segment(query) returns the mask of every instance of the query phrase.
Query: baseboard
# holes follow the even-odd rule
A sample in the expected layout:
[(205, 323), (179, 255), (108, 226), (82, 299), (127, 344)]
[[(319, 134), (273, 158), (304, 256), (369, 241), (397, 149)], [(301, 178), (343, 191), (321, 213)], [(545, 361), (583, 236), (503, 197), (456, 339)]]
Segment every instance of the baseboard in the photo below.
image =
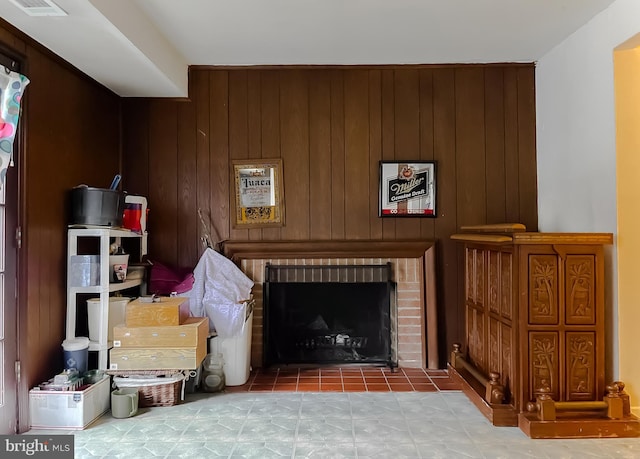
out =
[(513, 406), (509, 404), (491, 404), (487, 403), (483, 396), (484, 387), (481, 386), (473, 376), (464, 374), (464, 372), (459, 372), (449, 364), (448, 369), (451, 380), (461, 385), (463, 392), (479, 410), (494, 426), (509, 427), (518, 426), (518, 414)]

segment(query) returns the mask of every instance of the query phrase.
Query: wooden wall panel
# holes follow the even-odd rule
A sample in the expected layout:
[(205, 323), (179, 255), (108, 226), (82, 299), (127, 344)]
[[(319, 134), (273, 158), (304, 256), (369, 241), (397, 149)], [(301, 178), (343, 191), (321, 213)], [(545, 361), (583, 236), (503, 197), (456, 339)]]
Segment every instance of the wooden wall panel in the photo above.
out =
[[(261, 158), (261, 136), (262, 132), (260, 108), (261, 106), (261, 75), (257, 72), (249, 72), (247, 76), (247, 158)], [(248, 238), (251, 240), (262, 240), (262, 230), (258, 228), (248, 229)]]
[(324, 205), (327, 197), (331, 195), (332, 183), (332, 177), (331, 162), (325, 159), (331, 155), (331, 85), (330, 74), (317, 72), (310, 74), (309, 100), (310, 109), (309, 114), (309, 182), (310, 194), (309, 198), (310, 210), (310, 239), (331, 239), (331, 207)]
[(486, 220), (487, 197), (486, 190), (487, 182), (486, 171), (485, 138), (484, 125), (485, 121), (484, 104), (484, 69), (480, 67), (464, 67), (455, 70), (456, 99), (456, 160), (457, 208), (458, 221), (471, 225), (480, 224)]
[[(409, 161), (420, 158), (420, 102), (419, 69), (399, 69), (394, 71), (394, 108), (395, 118), (394, 123), (395, 159), (401, 161)], [(420, 237), (420, 218), (403, 218), (396, 221), (396, 239), (414, 239)]]
[(209, 189), (209, 205), (211, 223), (217, 228), (220, 240), (228, 240), (232, 231), (230, 210), (231, 199), (235, 199), (231, 192), (229, 153), (229, 97), (228, 72), (222, 70), (211, 72), (209, 80), (209, 135), (210, 139), (209, 146), (209, 160), (210, 172), (208, 185)]
[[(380, 70), (373, 70), (369, 72), (369, 110), (368, 114), (369, 120), (369, 190), (376, 190), (379, 185), (379, 163), (382, 158), (382, 130), (381, 93), (382, 75)], [(382, 219), (376, 217), (379, 211), (379, 194), (371, 192), (369, 195), (369, 212), (374, 218), (370, 218), (370, 235), (371, 239), (383, 239), (383, 232)]]
[[(280, 158), (280, 70), (269, 70), (261, 72), (261, 113), (262, 135), (262, 159)], [(281, 228), (276, 227), (272, 228), (265, 228), (261, 230), (262, 236), (262, 240), (279, 240), (281, 237)]]
[(369, 193), (363, 192), (363, 190), (368, 190), (370, 185), (369, 176), (369, 102), (368, 71), (363, 70), (345, 73), (344, 86), (345, 91), (344, 102), (345, 146), (345, 167), (343, 172), (345, 185), (344, 205), (345, 219), (345, 239), (370, 239), (369, 225), (361, 223), (370, 221), (369, 203), (370, 199)]
[(282, 74), (280, 90), (281, 145), (281, 155), (283, 162), (285, 215), (286, 223), (281, 232), (282, 239), (301, 240), (308, 239), (310, 234), (309, 219), (310, 212), (309, 203), (310, 190), (309, 185), (309, 176), (313, 172), (309, 170), (309, 111), (308, 82), (309, 72), (302, 70), (294, 70)]
[[(228, 97), (229, 101), (228, 108), (228, 140), (229, 160), (247, 160), (249, 157), (248, 144), (248, 114), (247, 110), (248, 98), (247, 73), (246, 70), (230, 73), (228, 81)], [(249, 239), (249, 229), (232, 229), (230, 233), (230, 239)], [(230, 193), (230, 209), (234, 209), (234, 194)], [(230, 179), (229, 186), (231, 190), (234, 185), (234, 179)], [(233, 221), (235, 221), (235, 217), (231, 216)]]
[(487, 208), (486, 223), (498, 223), (506, 221), (505, 169), (504, 153), (505, 131), (503, 68), (488, 68), (484, 70), (485, 84), (485, 136), (486, 160), (487, 202), (493, 203)]
[(29, 387), (56, 374), (62, 366), (61, 343), (64, 338), (66, 311), (66, 229), (69, 222), (70, 210), (68, 199), (69, 189), (80, 184), (101, 187), (108, 187), (114, 175), (119, 172), (120, 141), (119, 102), (117, 97), (84, 77), (63, 63), (59, 62), (37, 48), (29, 46), (26, 54), (27, 74), (31, 81), (25, 92), (22, 126), (26, 132), (22, 177), (23, 203), (23, 251), (21, 257), (24, 264), (26, 298), (21, 298), (21, 305), (26, 300), (27, 320), (25, 324), (28, 341), (24, 362), (25, 382)]
[(133, 195), (148, 196), (149, 188), (149, 153), (148, 136), (140, 135), (140, 131), (145, 132), (149, 132), (149, 113), (148, 115), (149, 105), (147, 101), (139, 99), (129, 99), (124, 105), (124, 110), (127, 111), (129, 122), (123, 126), (122, 134), (123, 142), (123, 156), (127, 159), (123, 161), (122, 176), (122, 189)]
[(463, 271), (444, 267), (450, 264), (463, 267), (462, 249), (449, 236), (455, 232), (459, 226), (456, 213), (457, 191), (456, 164), (458, 163), (455, 138), (456, 122), (455, 124), (456, 108), (454, 68), (433, 71), (433, 129), (434, 159), (437, 163), (437, 197), (436, 201), (437, 217), (434, 221), (434, 239), (438, 241), (436, 255), (438, 274), (436, 278), (439, 303), (438, 315), (439, 329), (444, 337), (439, 349), (441, 361), (451, 349), (450, 344), (454, 341), (454, 337), (464, 336), (464, 303), (463, 293), (464, 283)]
[[(51, 271), (48, 263), (39, 263), (40, 253), (49, 251), (45, 222), (49, 216), (35, 211), (26, 206), (23, 224), (30, 227), (24, 232), (27, 264), (29, 277), (32, 281), (27, 289), (27, 324), (22, 323), (21, 327), (31, 335), (27, 343), (26, 355), (32, 356), (33, 364), (24, 369), (28, 380), (36, 381), (37, 376), (53, 366), (48, 360), (62, 359), (61, 352), (55, 352), (52, 348), (52, 342), (64, 340), (64, 327), (56, 331), (49, 326), (50, 315), (65, 314), (61, 301), (57, 304), (49, 300), (48, 293), (52, 284), (61, 283), (61, 279), (50, 278)], [(21, 129), (29, 129), (32, 120), (47, 120), (47, 107), (43, 104), (35, 104), (30, 101), (43, 92), (36, 82), (32, 81), (25, 92), (23, 114), (21, 121)], [(33, 80), (33, 75), (46, 75), (51, 73), (54, 65), (42, 55), (30, 61), (27, 75)], [(46, 138), (52, 132), (42, 132), (40, 136), (29, 139), (28, 150), (47, 152)], [(26, 198), (33, 196), (43, 196), (46, 188), (46, 180), (35, 181), (31, 184)], [(25, 167), (21, 174), (26, 175), (29, 169), (28, 157), (24, 157)], [(57, 218), (54, 224), (62, 223)], [(60, 291), (60, 300), (64, 297)]]
[[(522, 222), (520, 205), (519, 174), (520, 168), (519, 163), (521, 159), (519, 154), (518, 133), (519, 120), (518, 117), (518, 68), (507, 68), (504, 69), (504, 95), (505, 117), (505, 132), (504, 136), (505, 148), (504, 166), (505, 168), (505, 188), (506, 222)], [(531, 230), (537, 229), (537, 224), (535, 228), (527, 228)]]
[(261, 158), (262, 127), (261, 124), (261, 74), (257, 72), (249, 72), (247, 76), (247, 156), (250, 158)]
[(3, 21), (0, 25), (0, 45), (11, 52), (8, 54), (18, 53), (18, 55), (23, 56), (27, 55), (28, 45), (23, 34), (19, 33), (11, 26)]
[(197, 137), (196, 124), (196, 109), (195, 104), (187, 103), (179, 103), (177, 109), (177, 135), (178, 139), (177, 146), (178, 161), (177, 168), (177, 187), (178, 191), (177, 202), (177, 217), (178, 229), (177, 248), (178, 252), (177, 265), (181, 267), (192, 267), (193, 260), (200, 255), (197, 245), (192, 244), (194, 240), (198, 240), (198, 228), (201, 224), (198, 217), (197, 184), (197, 158), (196, 141)]
[[(525, 68), (518, 68), (517, 72), (518, 90), (518, 149), (519, 163), (518, 185), (520, 201), (519, 209), (537, 209), (537, 178), (536, 153), (535, 96), (535, 70), (533, 66)], [(521, 215), (521, 222), (529, 229), (533, 231), (537, 230), (537, 210), (536, 212), (524, 211)]]
[[(193, 229), (181, 229), (174, 223), (160, 225), (156, 219), (185, 214), (163, 207), (180, 205), (189, 214), (204, 206), (221, 239), (252, 240), (436, 239), (437, 243), (439, 322), (442, 332), (440, 358), (444, 363), (451, 344), (464, 335), (461, 303), (461, 254), (448, 237), (463, 225), (519, 220), (533, 230), (537, 229), (535, 149), (534, 64), (297, 68), (192, 68), (190, 101), (147, 102), (149, 122), (140, 119), (145, 110), (124, 111), (125, 151), (144, 148), (145, 140), (131, 138), (131, 123), (142, 127), (138, 135), (148, 140), (149, 151), (124, 156), (132, 174), (145, 166), (136, 154), (163, 161), (164, 178), (179, 196), (169, 197), (152, 190), (160, 165), (148, 165), (149, 183), (150, 206), (155, 227), (149, 241), (152, 255), (166, 257), (162, 261), (174, 265), (195, 264), (201, 247)], [(284, 227), (233, 230), (229, 213), (231, 200), (230, 161), (234, 158), (283, 158), (286, 219)], [(437, 218), (378, 218), (379, 160), (434, 159), (437, 163)], [(163, 126), (158, 122), (172, 113), (179, 117), (176, 129)], [(196, 166), (190, 179), (185, 176), (194, 168), (188, 150), (195, 149)], [(177, 183), (189, 180), (188, 191)]]
[[(402, 159), (400, 156), (396, 158), (395, 143), (395, 99), (394, 70), (386, 69), (382, 71), (381, 98), (382, 139), (382, 160), (387, 160)], [(382, 238), (392, 240), (396, 238), (396, 219), (389, 218), (382, 219)]]
[(178, 136), (178, 123), (177, 119), (179, 102), (164, 100), (154, 100), (150, 102), (149, 117), (149, 131), (154, 134), (149, 136), (149, 188), (148, 201), (154, 203), (153, 214), (148, 226), (150, 233), (154, 235), (149, 241), (149, 247), (150, 259), (159, 261), (166, 260), (171, 260), (174, 265), (178, 265), (178, 242), (180, 227), (178, 216), (178, 166), (179, 160), (177, 144)]
[[(419, 157), (420, 160), (434, 160), (435, 151), (434, 140), (434, 115), (433, 70), (429, 69), (420, 69), (419, 74)], [(420, 218), (420, 237), (426, 239), (435, 239), (435, 219), (429, 218)], [(439, 210), (438, 205), (436, 201), (436, 214)], [(438, 166), (436, 163), (436, 173), (438, 173)], [(435, 197), (438, 198), (438, 192)]]
[(344, 212), (345, 206), (345, 131), (344, 108), (344, 81), (343, 72), (338, 70), (330, 71), (331, 83), (331, 155), (329, 159), (331, 164), (332, 174), (332, 183), (330, 200), (331, 204), (331, 239), (345, 239), (345, 221), (346, 217)]
[[(210, 108), (209, 103), (209, 72), (196, 71), (190, 71), (190, 85), (195, 113), (196, 142), (195, 146), (196, 164), (196, 172), (195, 176), (196, 182), (196, 206), (200, 213), (202, 218), (198, 223), (198, 240), (208, 237), (211, 244), (216, 245), (220, 240), (220, 233), (217, 226), (211, 218), (211, 212), (209, 188), (210, 188), (209, 125)], [(204, 250), (204, 245), (200, 245), (200, 251)]]

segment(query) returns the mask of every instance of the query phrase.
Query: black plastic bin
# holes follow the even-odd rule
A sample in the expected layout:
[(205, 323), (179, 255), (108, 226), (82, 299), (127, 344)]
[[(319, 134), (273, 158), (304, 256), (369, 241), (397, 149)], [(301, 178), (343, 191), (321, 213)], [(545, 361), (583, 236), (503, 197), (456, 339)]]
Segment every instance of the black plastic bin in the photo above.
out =
[(122, 223), (125, 201), (125, 193), (115, 190), (82, 186), (71, 189), (71, 211), (70, 224), (120, 227)]

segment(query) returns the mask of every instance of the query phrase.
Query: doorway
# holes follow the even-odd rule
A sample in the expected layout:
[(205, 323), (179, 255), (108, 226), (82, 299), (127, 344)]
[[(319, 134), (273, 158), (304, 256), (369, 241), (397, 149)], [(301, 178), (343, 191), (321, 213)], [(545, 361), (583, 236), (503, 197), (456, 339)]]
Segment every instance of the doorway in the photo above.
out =
[[(8, 167), (4, 185), (0, 190), (0, 312), (0, 379), (0, 434), (12, 434), (17, 432), (18, 407), (17, 403), (18, 379), (16, 368), (18, 357), (18, 348), (17, 343), (18, 329), (17, 269), (18, 231), (18, 192), (19, 176), (17, 167), (21, 141), (16, 133), (14, 145), (14, 167)], [(20, 62), (0, 51), (0, 70), (20, 71)]]
[(637, 306), (640, 299), (640, 293), (635, 285), (639, 276), (638, 261), (640, 254), (640, 238), (638, 237), (640, 189), (638, 182), (640, 135), (638, 128), (640, 124), (640, 92), (638, 88), (638, 79), (640, 75), (640, 33), (614, 50), (614, 68), (616, 139), (617, 223), (617, 270), (618, 304), (617, 319), (612, 321), (617, 327), (618, 378), (627, 383), (627, 391), (635, 405), (631, 407), (636, 415), (640, 390), (638, 384), (640, 377), (640, 368), (637, 364), (638, 343), (637, 338), (637, 326), (640, 320), (640, 311)]

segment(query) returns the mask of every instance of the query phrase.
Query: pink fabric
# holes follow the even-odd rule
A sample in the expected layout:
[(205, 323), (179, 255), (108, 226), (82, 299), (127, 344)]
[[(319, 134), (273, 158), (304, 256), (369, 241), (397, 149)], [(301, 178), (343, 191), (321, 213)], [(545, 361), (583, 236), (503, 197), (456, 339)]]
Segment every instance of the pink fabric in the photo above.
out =
[(194, 281), (194, 274), (190, 271), (174, 269), (154, 260), (150, 270), (149, 292), (153, 294), (162, 295), (169, 295), (174, 292), (179, 294), (189, 291), (193, 287)]
[(12, 164), (14, 139), (16, 133), (21, 109), (20, 107), (23, 91), (30, 81), (27, 77), (16, 72), (2, 72), (0, 69), (0, 187), (4, 184), (7, 168)]

